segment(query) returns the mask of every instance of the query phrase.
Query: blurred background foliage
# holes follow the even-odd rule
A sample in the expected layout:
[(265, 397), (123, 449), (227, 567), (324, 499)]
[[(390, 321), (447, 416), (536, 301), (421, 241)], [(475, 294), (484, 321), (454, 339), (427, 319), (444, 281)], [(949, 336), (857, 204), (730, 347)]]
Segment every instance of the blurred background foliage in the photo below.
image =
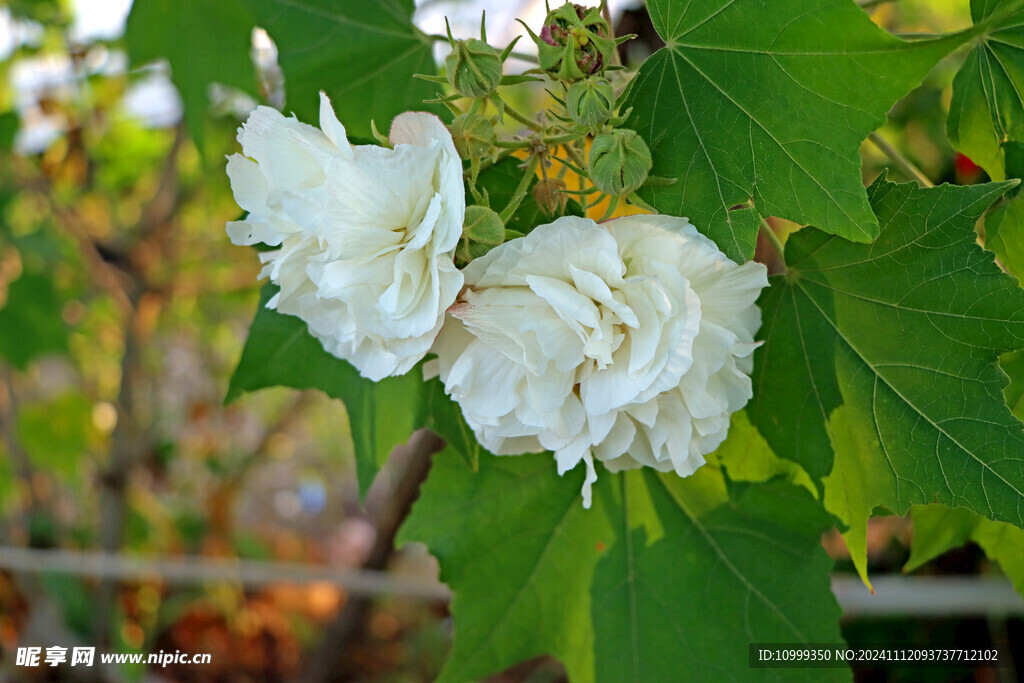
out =
[[(105, 551), (131, 556), (195, 555), (351, 567), (364, 563), (376, 533), (366, 510), (391, 493), (387, 469), (361, 506), (344, 406), (314, 391), (264, 390), (225, 406), (223, 399), (259, 297), (254, 254), (230, 245), (222, 228), (239, 215), (224, 170), (224, 155), (236, 152), (235, 130), (257, 101), (283, 107), (288, 89), (331, 88), (308, 78), (286, 83), (276, 62), (302, 57), (279, 54), (265, 32), (253, 31), (242, 2), (181, 2), (180, 25), (160, 25), (161, 11), (174, 0), (141, 0), (129, 18), (130, 0), (15, 0), (0, 7), (0, 459), (0, 546)], [(18, 643), (83, 644), (118, 652), (211, 652), (213, 665), (148, 672), (168, 680), (275, 680), (296, 676), (347, 596), (332, 583), (272, 583), (253, 588), (229, 582), (174, 586), (156, 577), (116, 584), (54, 572), (0, 573), (0, 678), (19, 680), (11, 654)], [(391, 598), (378, 601), (354, 640), (342, 680), (431, 681), (450, 646), (445, 604)], [(895, 106), (882, 133), (933, 180), (968, 184), (987, 180), (982, 170), (950, 147), (944, 132), (953, 76), (964, 58), (963, 50), (940, 63), (924, 84)], [(967, 0), (900, 0), (871, 7), (875, 21), (895, 33), (945, 33), (971, 24)], [(428, 2), (416, 16), (425, 33), (439, 33), (438, 18), (449, 13), (456, 28), (475, 25), (480, 7), (491, 5), (490, 40), (501, 45), (520, 30), (506, 16), (542, 17), (543, 3)], [(869, 554), (872, 572), (899, 571), (909, 555), (910, 520), (884, 516), (871, 522)], [(634, 65), (659, 46), (641, 5), (613, 4), (621, 32), (641, 34), (623, 53)], [(850, 622), (847, 637), (892, 641), (912, 627), (955, 633), (979, 623), (919, 624)], [(920, 571), (973, 573), (990, 569), (983, 553), (970, 544)], [(437, 569), (424, 551), (413, 548), (391, 557), (392, 572), (434, 578)], [(358, 134), (364, 96), (398, 85), (374, 80), (335, 105)], [(497, 680), (559, 680), (562, 669), (552, 661), (534, 661), (512, 670)], [(874, 146), (864, 144), (864, 177), (869, 182), (889, 161)], [(841, 571), (853, 572), (842, 541), (836, 533), (822, 539)], [(522, 109), (543, 107), (545, 92), (524, 87)], [(114, 675), (130, 681), (146, 678), (146, 668), (126, 666)]]

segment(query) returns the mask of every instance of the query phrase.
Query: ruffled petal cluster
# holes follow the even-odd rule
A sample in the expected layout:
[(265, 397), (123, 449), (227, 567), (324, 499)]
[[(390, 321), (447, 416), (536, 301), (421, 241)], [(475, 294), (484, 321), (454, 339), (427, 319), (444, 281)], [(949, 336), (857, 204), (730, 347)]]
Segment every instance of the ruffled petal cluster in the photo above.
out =
[(498, 456), (550, 449), (561, 473), (585, 465), (584, 504), (588, 508), (598, 460), (611, 472), (645, 466), (689, 476), (726, 437), (731, 415), (750, 399), (754, 335), (762, 322), (756, 300), (767, 283), (766, 268), (758, 263), (735, 264), (683, 218), (641, 215), (616, 219), (600, 225), (589, 219), (566, 216), (497, 247), (459, 271), (452, 262), (466, 213), (462, 165), (449, 132), (434, 115), (407, 112), (394, 119), (389, 146), (351, 146), (326, 97), (322, 97), (320, 129), (263, 106), (255, 110), (239, 133), (243, 154), (229, 157), (227, 169), (238, 204), (249, 213), (245, 220), (228, 224), (229, 237), (237, 244), (264, 244), (275, 248), (261, 253), (265, 275), (281, 289), (267, 306), (301, 318), (329, 352), (350, 362), (372, 381), (406, 372), (431, 349), (439, 356), (432, 365), (482, 444)]
[(265, 244), (278, 249), (260, 253), (265, 266), (262, 274), (281, 288), (267, 306), (303, 319), (327, 351), (352, 363), (365, 376), (373, 380), (407, 372), (429, 349), (443, 323), (445, 310), (454, 302), (463, 284), (463, 274), (454, 267), (453, 254), (461, 234), (465, 211), (462, 166), (450, 134), (438, 118), (426, 113), (407, 112), (395, 118), (389, 135), (393, 148), (351, 145), (326, 96), (321, 96), (320, 129), (259, 106), (238, 132), (243, 154), (229, 157), (227, 170), (237, 203), (249, 214), (245, 220), (228, 224), (228, 233), (234, 244)]
[(685, 476), (693, 473), (726, 437), (730, 416), (751, 398), (753, 336), (760, 325), (760, 311), (754, 302), (767, 282), (765, 267), (757, 262), (735, 265), (683, 218), (644, 215), (619, 218), (600, 225), (589, 219), (564, 217), (498, 247), (465, 268), (466, 288), (434, 345), (440, 377), (484, 446), (498, 455), (545, 449), (554, 451), (560, 474), (585, 462), (584, 504), (589, 507), (595, 457), (613, 471), (647, 466)]

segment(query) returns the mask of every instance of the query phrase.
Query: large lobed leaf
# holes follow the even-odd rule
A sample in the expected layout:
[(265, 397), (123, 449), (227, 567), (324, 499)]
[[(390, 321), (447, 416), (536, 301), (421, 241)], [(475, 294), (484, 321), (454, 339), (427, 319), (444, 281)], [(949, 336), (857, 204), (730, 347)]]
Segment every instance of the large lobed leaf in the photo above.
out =
[(886, 111), (902, 96), (917, 85), (938, 60), (968, 37), (965, 33), (938, 40), (907, 43), (879, 29), (852, 0), (649, 0), (648, 8), (655, 27), (668, 44), (643, 64), (629, 90), (625, 106), (634, 108), (627, 124), (642, 134), (649, 143), (654, 159), (653, 175), (678, 178), (673, 185), (642, 190), (641, 195), (662, 213), (687, 216), (732, 259), (742, 261), (753, 255), (759, 217), (753, 209), (737, 208), (753, 197), (758, 213), (782, 217), (860, 242), (870, 242), (879, 232), (861, 181), (859, 148), (866, 136), (884, 123)]
[(1024, 526), (1024, 431), (1006, 405), (1002, 391), (1008, 380), (996, 363), (1000, 354), (1024, 346), (1024, 293), (976, 243), (973, 227), (979, 216), (1010, 184), (921, 189), (911, 184), (897, 185), (879, 178), (868, 193), (882, 230), (873, 245), (857, 245), (810, 228), (796, 233), (786, 246), (787, 275), (775, 277), (761, 300), (766, 323), (760, 334), (766, 344), (756, 353), (755, 396), (748, 413), (777, 454), (796, 461), (815, 478), (832, 471), (824, 481), (826, 506), (850, 525), (848, 541), (862, 570), (865, 522), (877, 505), (903, 515), (913, 504), (936, 502), (969, 509), (987, 518)]
[(259, 26), (263, 27), (274, 41), (279, 51), (278, 61), (285, 76), (286, 109), (308, 123), (318, 120), (319, 92), (323, 89), (331, 98), (336, 112), (350, 135), (371, 138), (370, 119), (374, 119), (381, 130), (388, 130), (392, 118), (405, 110), (437, 111), (436, 107), (421, 103), (435, 95), (435, 86), (413, 77), (415, 73), (436, 74), (430, 39), (412, 26), (411, 17), (414, 8), (412, 0), (245, 0)]
[(260, 302), (238, 365), (230, 381), (226, 401), (230, 402), (244, 393), (274, 386), (284, 386), (300, 389), (319, 389), (331, 397), (341, 399), (347, 408), (355, 455), (360, 492), (364, 495), (395, 445), (403, 444), (418, 425), (424, 385), (416, 369), (400, 377), (392, 377), (376, 383), (362, 377), (350, 364), (327, 353), (319, 342), (309, 334), (307, 326), (301, 319), (266, 308), (266, 304), (276, 291), (276, 287), (268, 284), (262, 288)]
[[(441, 563), (441, 578), (453, 589), (454, 645), (440, 681), (472, 681), (539, 654), (551, 654), (565, 663), (571, 681), (676, 681), (684, 670), (694, 680), (740, 680), (749, 678), (747, 642), (840, 642), (838, 607), (830, 591), (828, 573), (832, 565), (819, 544), (820, 533), (832, 522), (807, 491), (783, 482), (742, 485), (734, 501), (728, 502), (720, 473), (709, 466), (687, 479), (645, 471), (620, 474), (602, 472), (594, 489), (594, 506), (584, 511), (578, 494), (584, 473), (574, 470), (559, 478), (550, 454), (500, 457), (481, 454), (479, 473), (473, 474), (451, 452), (435, 457), (434, 468), (400, 536), (400, 542), (423, 541)], [(774, 678), (818, 680), (849, 677), (843, 670), (785, 670)]]
[(127, 25), (126, 34), (130, 59), (135, 66), (165, 57), (171, 65), (171, 77), (182, 96), (189, 133), (200, 143), (210, 83), (219, 83), (256, 94), (256, 79), (251, 57), (251, 33), (254, 25), (264, 28), (278, 47), (278, 62), (285, 76), (286, 110), (311, 124), (318, 120), (319, 92), (325, 90), (351, 136), (371, 138), (371, 118), (386, 132), (393, 117), (405, 110), (441, 111), (422, 102), (435, 94), (434, 86), (412, 77), (417, 73), (435, 74), (430, 40), (411, 23), (412, 0), (155, 0), (135, 0)]
[[(592, 610), (596, 635), (595, 654), (597, 681), (675, 682), (684, 671), (687, 680), (749, 680), (748, 644), (762, 642), (842, 642), (838, 621), (840, 610), (830, 590), (829, 571), (833, 564), (820, 546), (820, 535), (832, 522), (807, 491), (779, 481), (744, 486), (732, 501), (703, 512), (699, 504), (708, 502), (699, 487), (700, 478), (678, 479), (674, 474), (658, 475), (647, 469), (620, 477), (621, 497), (612, 515), (621, 529), (616, 543), (598, 565), (594, 581)], [(758, 671), (757, 680), (814, 681), (849, 680), (849, 672), (839, 669), (786, 669)]]
[[(497, 672), (523, 660), (549, 652), (562, 660), (574, 681), (593, 679), (593, 630), (590, 623), (590, 582), (602, 547), (610, 543), (611, 531), (602, 509), (584, 510), (578, 496), (583, 479), (582, 467), (559, 478), (550, 454), (501, 457), (482, 454), (477, 473), (471, 471), (450, 451), (436, 456), (430, 475), (399, 536), (398, 542), (422, 541), (441, 563), (441, 578), (454, 592), (451, 608), (455, 616), (455, 642), (439, 681), (469, 681)], [(604, 490), (608, 484), (599, 481), (596, 489)]]
[(49, 353), (66, 353), (69, 333), (68, 328), (62, 317), (63, 302), (50, 277), (39, 273), (27, 272), (8, 285), (4, 302), (0, 306), (0, 357), (8, 361), (18, 369), (24, 370), (34, 358)]
[(969, 541), (977, 543), (989, 558), (996, 561), (1018, 592), (1024, 595), (1024, 530), (1012, 525), (988, 520), (964, 509), (952, 509), (942, 505), (933, 504), (912, 507), (912, 516), (914, 529), (911, 546), (911, 554), (903, 570), (907, 572), (915, 570), (934, 558)]
[(126, 25), (126, 38), (129, 56), (134, 66), (164, 58), (168, 60), (171, 70), (171, 79), (180, 92), (184, 107), (184, 116), (189, 132), (201, 148), (205, 115), (210, 85), (216, 82), (254, 95), (256, 91), (256, 76), (250, 53), (253, 19), (242, 0), (135, 0)]
[(424, 426), (429, 428), (445, 440), (448, 446), (460, 454), (470, 468), (476, 471), (483, 448), (478, 442), (472, 429), (464, 418), (461, 407), (447, 395), (439, 378), (434, 378), (426, 383), (425, 393), (426, 413), (426, 422)]
[(1019, 195), (1005, 201), (988, 213), (985, 220), (985, 247), (996, 254), (1004, 268), (1020, 282), (1024, 279), (1024, 195)]
[(981, 166), (995, 179), (1007, 178), (1008, 162), (1005, 143), (1024, 143), (1024, 0), (971, 0), (971, 13), (974, 24), (991, 27), (977, 42), (954, 79), (953, 96), (947, 121), (947, 133), (955, 148)]

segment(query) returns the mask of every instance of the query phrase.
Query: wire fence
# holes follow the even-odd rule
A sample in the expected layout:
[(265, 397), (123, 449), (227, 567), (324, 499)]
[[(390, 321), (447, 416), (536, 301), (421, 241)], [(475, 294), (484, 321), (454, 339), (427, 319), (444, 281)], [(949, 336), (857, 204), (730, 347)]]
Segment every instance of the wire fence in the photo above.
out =
[(138, 580), (157, 580), (168, 584), (185, 585), (227, 581), (253, 587), (276, 583), (306, 583), (327, 582), (338, 586), (353, 595), (392, 595), (422, 600), (447, 600), (451, 596), (446, 586), (438, 582), (395, 575), (384, 571), (320, 566), (306, 564), (247, 560), (228, 560), (189, 556), (135, 557), (101, 552), (29, 549), (14, 547), (0, 547), (0, 568), (16, 572), (49, 572), (125, 581)]
[[(443, 583), (382, 571), (291, 563), (244, 560), (227, 560), (189, 556), (136, 557), (98, 552), (0, 547), (0, 569), (22, 573), (53, 572), (80, 576), (128, 581), (157, 580), (168, 584), (185, 585), (218, 582), (235, 582), (247, 587), (259, 587), (269, 584), (329, 582), (351, 594), (371, 596), (389, 595), (428, 601), (447, 601), (451, 594)], [(832, 575), (832, 588), (845, 617), (880, 616), (955, 617), (976, 616), (995, 617), (1024, 616), (1024, 601), (1005, 578), (994, 576), (903, 576), (881, 575), (872, 577), (873, 595), (855, 575)]]

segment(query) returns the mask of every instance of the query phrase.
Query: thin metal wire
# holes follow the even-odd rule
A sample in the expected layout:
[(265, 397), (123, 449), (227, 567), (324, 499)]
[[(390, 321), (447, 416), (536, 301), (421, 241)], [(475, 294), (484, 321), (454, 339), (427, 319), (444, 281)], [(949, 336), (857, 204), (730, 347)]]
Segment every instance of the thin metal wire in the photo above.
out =
[[(275, 583), (299, 583), (330, 582), (353, 594), (372, 595), (391, 595), (426, 601), (442, 601), (450, 599), (449, 589), (439, 582), (396, 576), (388, 572), (311, 566), (306, 564), (241, 560), (230, 561), (197, 557), (157, 557), (141, 558), (87, 551), (29, 549), (6, 546), (0, 548), (0, 569), (28, 573), (52, 572), (124, 580), (157, 580), (179, 585), (224, 581), (236, 582), (252, 587)], [(832, 588), (846, 618), (868, 616), (1015, 616), (1024, 615), (1024, 601), (1006, 579), (990, 576), (954, 576), (932, 577), (879, 575), (871, 577), (875, 593), (871, 593), (855, 575), (832, 575)]]
[(352, 594), (369, 595), (393, 595), (423, 600), (447, 600), (450, 596), (447, 587), (438, 582), (405, 578), (384, 572), (359, 569), (321, 567), (303, 564), (246, 560), (225, 560), (197, 557), (155, 557), (143, 558), (88, 551), (49, 550), (2, 547), (0, 551), (0, 569), (29, 573), (50, 572), (122, 580), (159, 580), (171, 584), (191, 584), (222, 581), (237, 582), (247, 586), (257, 586), (280, 582), (291, 583), (330, 582)]

